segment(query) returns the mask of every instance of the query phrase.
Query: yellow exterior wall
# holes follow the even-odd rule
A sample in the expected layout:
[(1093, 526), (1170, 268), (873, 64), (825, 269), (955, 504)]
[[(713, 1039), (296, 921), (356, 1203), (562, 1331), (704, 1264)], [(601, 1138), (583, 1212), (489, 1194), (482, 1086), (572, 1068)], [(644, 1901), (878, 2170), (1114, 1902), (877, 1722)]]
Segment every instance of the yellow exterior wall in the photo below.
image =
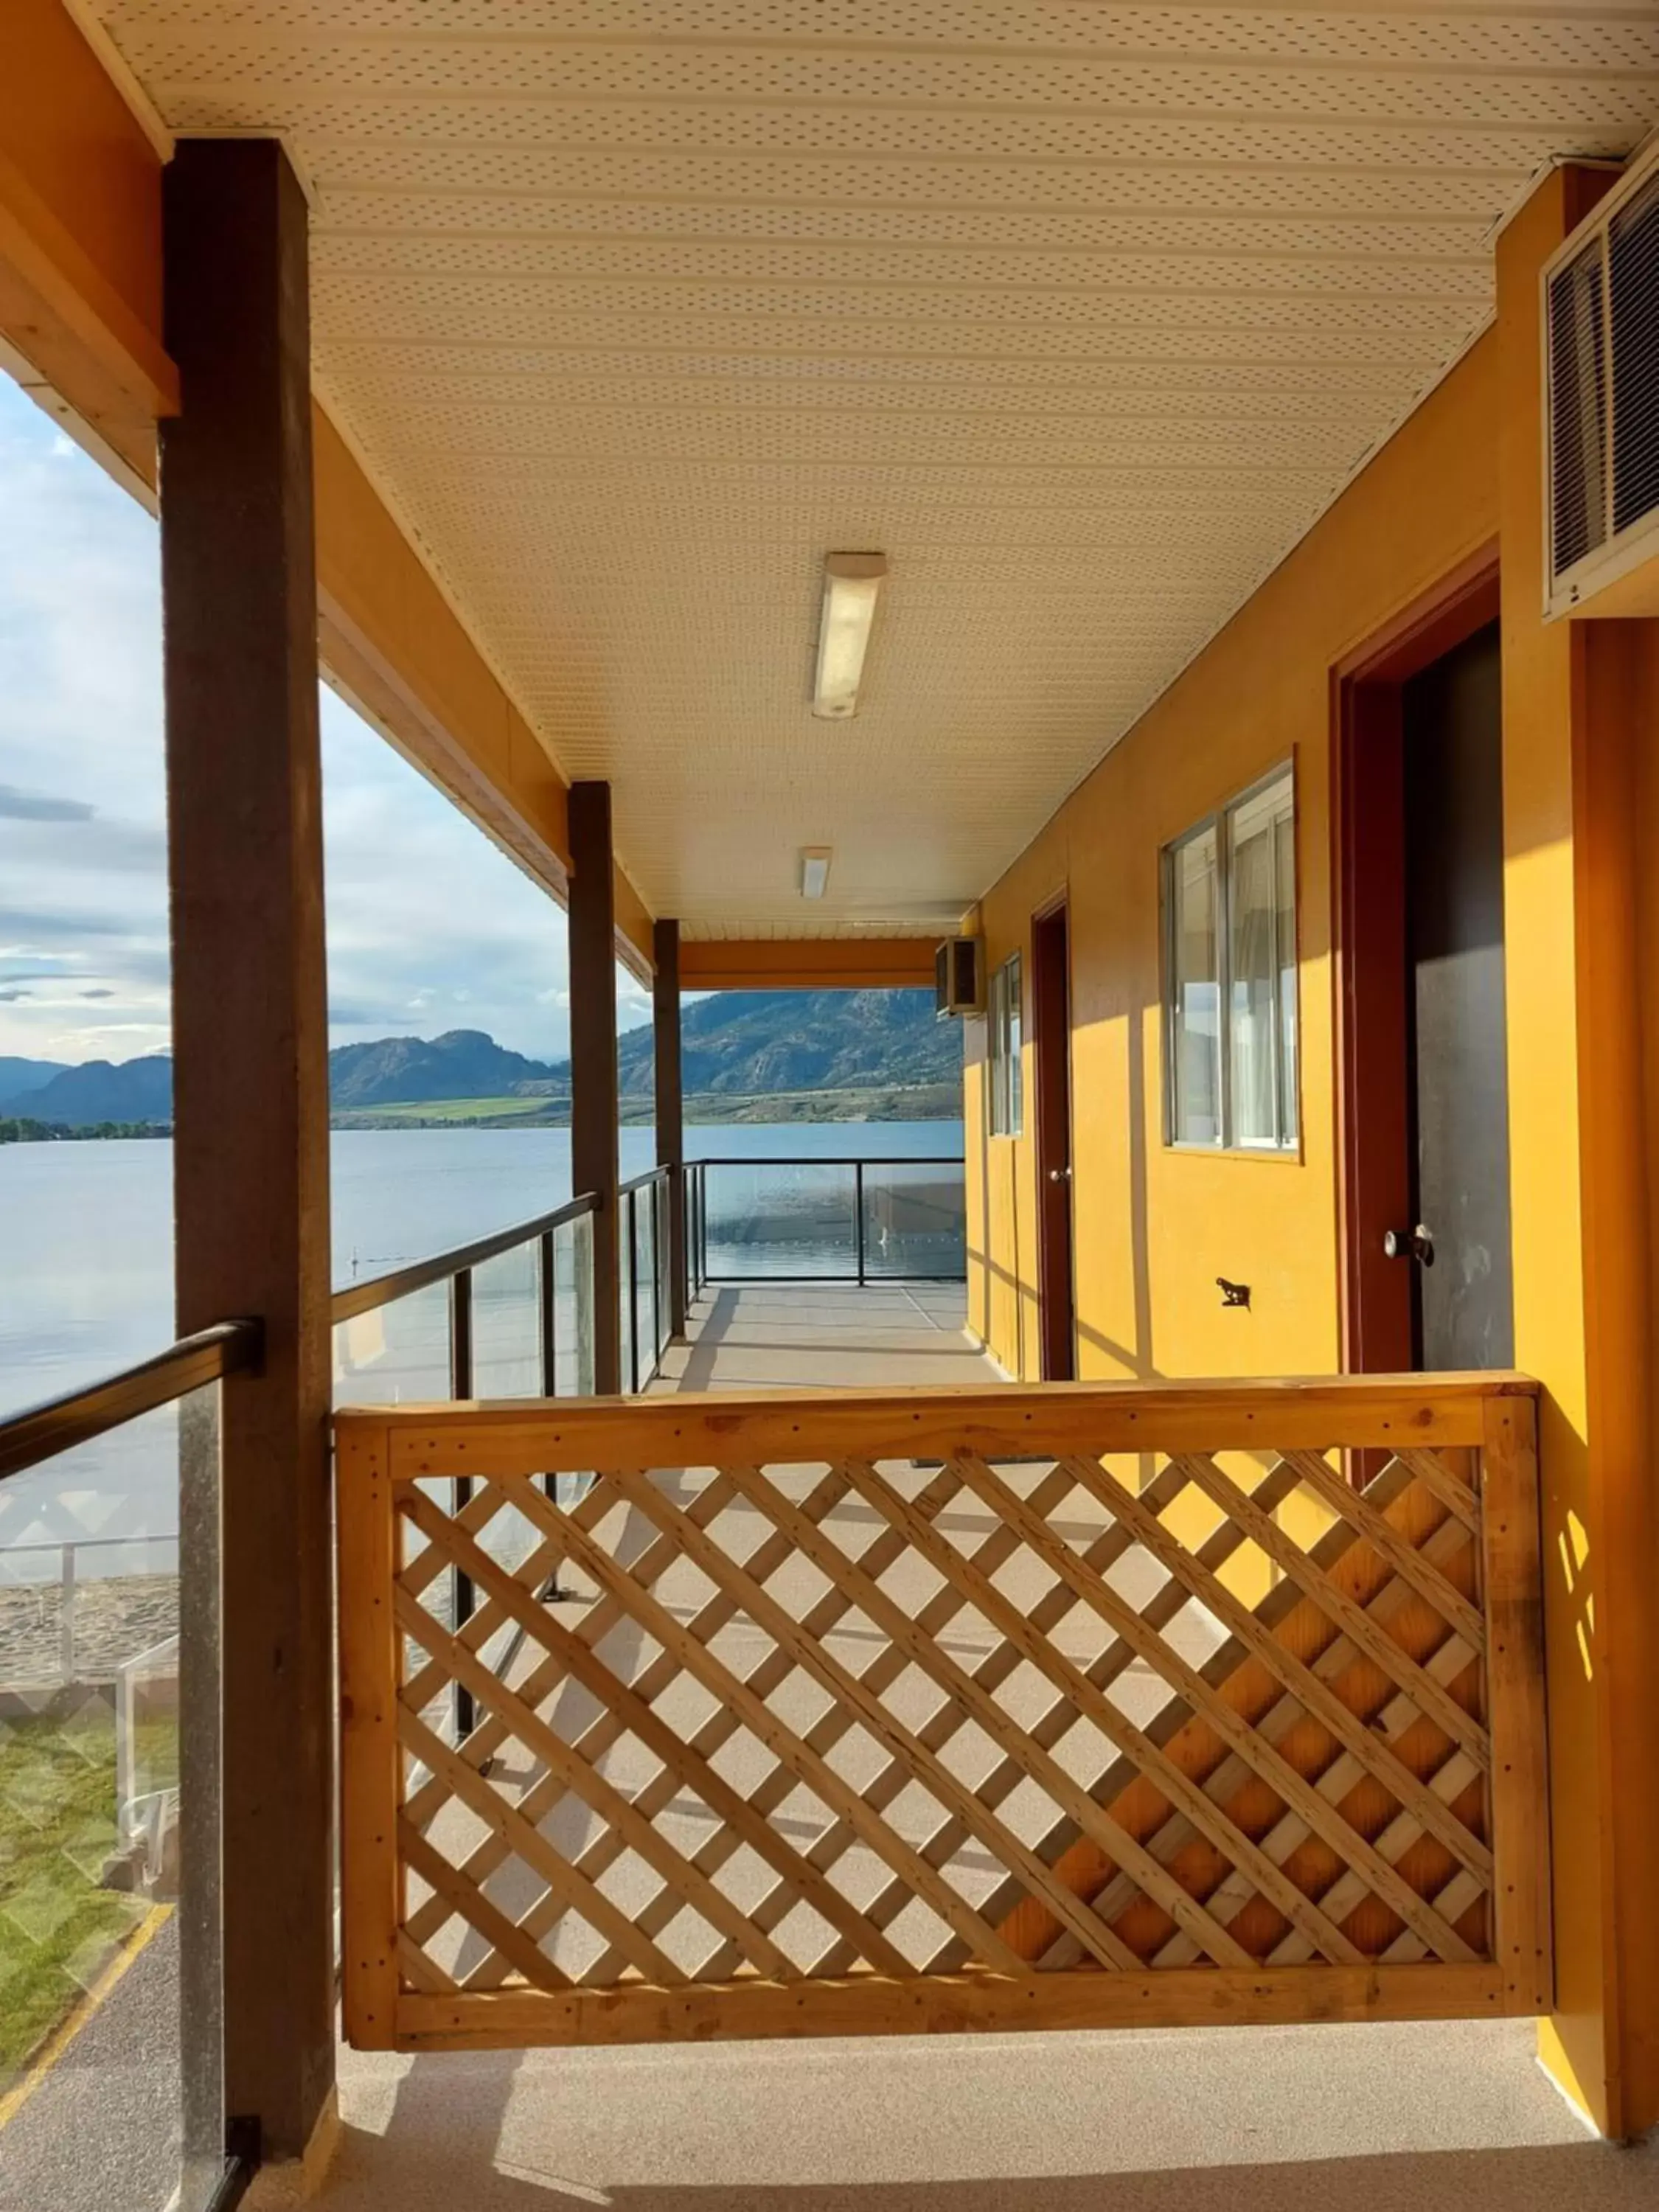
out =
[(1544, 1492), (1559, 2002), (1542, 2039), (1545, 2059), (1608, 2132), (1624, 2136), (1659, 2124), (1659, 1498), (1653, 1445), (1654, 1243), (1648, 1161), (1659, 1138), (1659, 1019), (1653, 1012), (1659, 908), (1651, 858), (1659, 844), (1659, 625), (1631, 620), (1543, 623), (1538, 268), (1607, 185), (1606, 175), (1563, 170), (1546, 180), (1498, 244), (1506, 877), (1511, 1162), (1517, 1363), (1544, 1382), (1540, 1443)]
[[(1571, 169), (1548, 176), (1498, 242), (1498, 321), (1228, 626), (1091, 776), (981, 903), (989, 965), (1026, 953), (1027, 1134), (1016, 1141), (985, 1137), (982, 1032), (972, 1047), (967, 1096), (972, 1322), (1005, 1365), (1036, 1374), (1036, 1166), (1030, 1112), (1030, 915), (1066, 890), (1072, 926), (1073, 1175), (1079, 1373), (1124, 1376), (1333, 1370), (1340, 1362), (1329, 770), (1336, 665), (1496, 537), (1502, 562), (1510, 1098), (1516, 1361), (1547, 1386), (1542, 1407), (1558, 2003), (1541, 2035), (1546, 2063), (1607, 2132), (1626, 2136), (1659, 2124), (1659, 1513), (1651, 1388), (1659, 1332), (1652, 1261), (1659, 1243), (1659, 621), (1543, 622), (1539, 268), (1608, 180)], [(1303, 1157), (1298, 1161), (1178, 1153), (1163, 1144), (1158, 850), (1287, 756), (1297, 762)], [(1216, 1274), (1251, 1283), (1249, 1314), (1221, 1308)], [(1649, 613), (1648, 583), (1620, 611)]]
[[(988, 1234), (971, 1261), (970, 1310), (994, 1357), (1022, 1378), (1037, 1378), (1036, 1178), (1029, 918), (1062, 889), (1069, 898), (1073, 997), (1073, 1209), (1079, 1376), (1097, 1377), (1329, 1372), (1339, 1364), (1328, 799), (1332, 666), (1493, 537), (1498, 525), (1496, 343), (1487, 334), (1226, 629), (1093, 772), (981, 904), (989, 968), (1018, 949), (1024, 957), (1027, 1114), (1021, 1139), (986, 1139), (981, 1112), (969, 1113), (969, 1181), (981, 1191)], [(1164, 844), (1280, 762), (1295, 758), (1302, 1020), (1301, 1157), (1215, 1156), (1171, 1150), (1163, 1138), (1159, 853)], [(1222, 1308), (1218, 1275), (1252, 1285), (1250, 1310)]]

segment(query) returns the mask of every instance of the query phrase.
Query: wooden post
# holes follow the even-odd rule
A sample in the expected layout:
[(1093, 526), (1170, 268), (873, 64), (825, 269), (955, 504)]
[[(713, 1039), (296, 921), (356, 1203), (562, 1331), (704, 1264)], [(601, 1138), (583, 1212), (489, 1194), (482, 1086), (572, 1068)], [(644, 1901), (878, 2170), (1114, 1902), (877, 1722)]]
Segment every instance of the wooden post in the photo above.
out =
[(687, 1319), (686, 1247), (684, 1165), (684, 1155), (680, 1023), (679, 927), (678, 921), (663, 919), (653, 925), (653, 1025), (655, 1055), (655, 1116), (658, 1163), (670, 1168), (669, 1241), (670, 1334), (677, 1340), (685, 1337)]
[(610, 786), (604, 781), (584, 781), (571, 786), (568, 814), (572, 867), (568, 938), (570, 965), (573, 1194), (593, 1193), (599, 1204), (593, 1220), (594, 1312), (593, 1316), (594, 1389), (599, 1396), (620, 1394), (618, 1088), (614, 887)]
[(331, 2115), (334, 2065), (331, 1603), (328, 1435), (331, 1386), (329, 1154), (306, 203), (280, 145), (273, 140), (182, 141), (165, 176), (166, 341), (182, 377), (183, 413), (159, 427), (173, 982), (177, 1320), (181, 1334), (226, 1318), (258, 1316), (265, 1326), (263, 1372), (226, 1383), (222, 1407), (223, 1973), (227, 2110), (258, 2121), (266, 2158), (298, 2160)]

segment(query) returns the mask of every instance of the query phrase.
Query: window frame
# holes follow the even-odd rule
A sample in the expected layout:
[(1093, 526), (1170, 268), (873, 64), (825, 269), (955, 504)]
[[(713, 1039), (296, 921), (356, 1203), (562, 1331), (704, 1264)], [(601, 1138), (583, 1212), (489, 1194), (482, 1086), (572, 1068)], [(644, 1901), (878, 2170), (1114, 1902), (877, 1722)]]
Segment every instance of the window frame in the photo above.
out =
[(1018, 1139), (1024, 1135), (1023, 1030), (1023, 957), (1016, 949), (991, 973), (988, 991), (988, 1129), (991, 1138)]
[[(1299, 797), (1294, 754), (1280, 761), (1162, 847), (1159, 854), (1161, 973), (1160, 1008), (1163, 1045), (1163, 1128), (1165, 1148), (1203, 1156), (1298, 1162), (1303, 1158), (1301, 962), (1300, 937)], [(1291, 951), (1293, 975), (1293, 1064), (1289, 1085), (1279, 1091), (1283, 1063), (1282, 1004), (1278, 989), (1273, 996), (1273, 1048), (1279, 1133), (1275, 1142), (1242, 1142), (1237, 1138), (1233, 1105), (1232, 824), (1236, 816), (1282, 783), (1287, 786), (1291, 857)], [(1189, 844), (1212, 832), (1215, 838), (1218, 1133), (1214, 1140), (1185, 1137), (1176, 1127), (1176, 857)]]

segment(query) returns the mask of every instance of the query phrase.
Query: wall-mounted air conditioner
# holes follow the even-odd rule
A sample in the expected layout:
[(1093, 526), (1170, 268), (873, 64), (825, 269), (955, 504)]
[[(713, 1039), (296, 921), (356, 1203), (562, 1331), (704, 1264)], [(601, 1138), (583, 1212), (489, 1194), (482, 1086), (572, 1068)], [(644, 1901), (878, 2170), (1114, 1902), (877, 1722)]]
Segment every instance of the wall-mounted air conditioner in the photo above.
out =
[(936, 1007), (939, 1018), (982, 1012), (985, 1003), (982, 940), (975, 937), (960, 937), (946, 940), (936, 949)]
[(1545, 371), (1547, 614), (1555, 617), (1578, 609), (1645, 560), (1659, 558), (1659, 145), (1658, 141), (1613, 188), (1546, 265), (1542, 276)]

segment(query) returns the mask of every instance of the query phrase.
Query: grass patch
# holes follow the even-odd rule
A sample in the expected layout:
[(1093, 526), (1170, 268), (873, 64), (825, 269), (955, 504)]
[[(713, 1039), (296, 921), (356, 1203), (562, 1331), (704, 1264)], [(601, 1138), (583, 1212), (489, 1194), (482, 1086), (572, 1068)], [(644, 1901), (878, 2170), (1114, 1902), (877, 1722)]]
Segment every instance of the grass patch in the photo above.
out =
[(0, 2087), (14, 2075), (69, 2012), (148, 1910), (143, 1899), (99, 1887), (100, 1869), (117, 1843), (113, 1717), (100, 1701), (92, 1699), (70, 1717), (0, 1722)]
[(441, 1124), (444, 1122), (515, 1117), (547, 1112), (553, 1102), (544, 1097), (514, 1095), (502, 1097), (412, 1102), (337, 1109), (335, 1121), (349, 1120), (361, 1125)]

